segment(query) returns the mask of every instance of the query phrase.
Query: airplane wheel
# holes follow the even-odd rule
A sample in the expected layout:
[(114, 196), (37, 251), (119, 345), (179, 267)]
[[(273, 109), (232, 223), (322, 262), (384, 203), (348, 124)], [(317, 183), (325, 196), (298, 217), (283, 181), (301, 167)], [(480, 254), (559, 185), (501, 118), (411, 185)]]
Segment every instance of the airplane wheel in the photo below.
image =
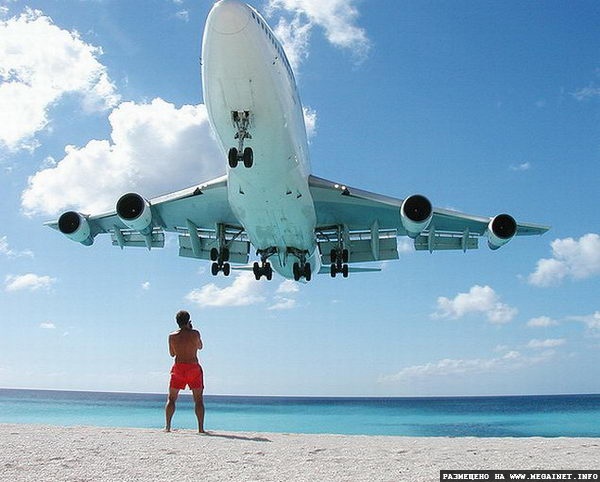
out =
[(335, 278), (337, 273), (336, 266), (335, 264), (331, 264), (330, 270), (330, 274), (332, 278)]
[(230, 255), (229, 249), (227, 248), (223, 248), (221, 252), (221, 257), (223, 262), (225, 262), (229, 261)]
[(272, 268), (269, 265), (266, 269), (266, 277), (268, 281), (270, 281), (272, 280), (273, 272)]
[(238, 151), (235, 147), (231, 147), (228, 153), (228, 162), (230, 167), (233, 168), (237, 167), (238, 163)]
[(210, 251), (210, 260), (212, 261), (216, 261), (218, 258), (218, 251), (216, 248), (212, 248)]
[(342, 254), (342, 262), (344, 263), (348, 263), (349, 259), (349, 254), (348, 249), (343, 249)]
[(330, 259), (332, 264), (336, 263), (337, 257), (337, 253), (335, 249), (331, 249), (330, 254)]
[(342, 274), (344, 278), (347, 278), (349, 273), (349, 269), (347, 264), (344, 264), (342, 267)]
[(304, 267), (303, 274), (307, 282), (311, 280), (311, 265), (308, 263), (306, 263)]
[(231, 269), (230, 265), (229, 263), (225, 263), (223, 266), (223, 272), (225, 277), (229, 276)]
[(253, 267), (253, 271), (255, 278), (257, 281), (260, 280), (262, 274), (261, 273), (260, 267), (258, 262), (254, 262)]
[(216, 262), (212, 264), (211, 268), (211, 272), (213, 276), (216, 276), (218, 273), (220, 269), (219, 270), (219, 266)]
[(252, 167), (253, 163), (253, 152), (252, 148), (248, 147), (246, 147), (243, 152), (243, 162), (245, 167), (248, 168)]
[(300, 272), (300, 268), (298, 263), (294, 263), (293, 266), (293, 273), (294, 279), (295, 281), (299, 281), (301, 276)]

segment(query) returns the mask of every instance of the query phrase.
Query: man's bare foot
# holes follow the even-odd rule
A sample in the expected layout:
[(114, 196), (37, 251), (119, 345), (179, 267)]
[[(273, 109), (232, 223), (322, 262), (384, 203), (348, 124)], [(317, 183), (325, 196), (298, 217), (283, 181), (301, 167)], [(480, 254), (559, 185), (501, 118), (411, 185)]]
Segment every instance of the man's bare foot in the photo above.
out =
[(199, 430), (198, 433), (200, 435), (210, 435), (210, 433), (209, 432), (202, 429), (203, 430)]
[(165, 433), (169, 433), (171, 432), (171, 428), (169, 427), (165, 427), (164, 430)]

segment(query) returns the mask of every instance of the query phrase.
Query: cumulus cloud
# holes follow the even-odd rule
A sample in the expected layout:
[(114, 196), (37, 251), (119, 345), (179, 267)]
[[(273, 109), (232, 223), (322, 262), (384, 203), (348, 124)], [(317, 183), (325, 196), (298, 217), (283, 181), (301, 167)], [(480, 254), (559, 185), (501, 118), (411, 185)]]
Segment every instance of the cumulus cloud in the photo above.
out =
[(50, 322), (43, 322), (39, 324), (40, 328), (45, 329), (51, 330), (56, 329), (56, 327), (54, 323)]
[(56, 283), (56, 279), (49, 276), (42, 276), (32, 273), (21, 275), (8, 275), (5, 280), (5, 291), (10, 292), (25, 290), (34, 291), (45, 289), (43, 290), (48, 290)]
[(300, 290), (299, 289), (298, 283), (288, 279), (286, 279), (280, 284), (276, 291), (276, 293), (281, 294), (289, 294), (296, 293)]
[(209, 127), (205, 105), (185, 105), (179, 108), (158, 98), (147, 104), (124, 102), (111, 112), (109, 120), (112, 129), (111, 140), (92, 140), (84, 147), (67, 146), (64, 158), (55, 164), (39, 171), (29, 179), (28, 186), (22, 195), (22, 208), (27, 215), (39, 214), (55, 215), (69, 207), (87, 213), (95, 213), (113, 209), (117, 199), (125, 192), (135, 191), (149, 198), (221, 175), (225, 170), (224, 158)]
[(310, 140), (316, 133), (317, 112), (309, 107), (303, 107), (303, 112), (306, 129), (308, 139)]
[(356, 24), (359, 14), (353, 0), (269, 0), (267, 11), (270, 15), (277, 10), (287, 11), (294, 15), (292, 21), (280, 20), (275, 30), (290, 58), (290, 62), (294, 61), (298, 64), (308, 56), (308, 42), (312, 28), (317, 26), (322, 28), (328, 41), (336, 47), (351, 50), (356, 59), (360, 61), (365, 59), (371, 45), (364, 29), (360, 28)]
[(37, 145), (34, 134), (48, 127), (50, 107), (66, 94), (78, 94), (86, 111), (105, 110), (117, 104), (118, 96), (105, 68), (98, 60), (102, 53), (101, 49), (84, 42), (77, 32), (64, 30), (56, 26), (50, 18), (35, 10), (27, 9), (21, 15), (0, 21), (0, 117), (0, 145), (12, 151), (23, 149), (33, 150)]
[(499, 297), (491, 287), (474, 285), (468, 293), (460, 293), (454, 298), (438, 297), (437, 302), (438, 309), (432, 316), (435, 318), (442, 318), (457, 319), (469, 314), (476, 313), (484, 314), (489, 322), (495, 324), (500, 324), (510, 322), (517, 313), (517, 309), (501, 302)]
[(547, 316), (541, 316), (539, 317), (534, 318), (530, 319), (527, 323), (527, 326), (536, 328), (541, 327), (547, 327), (559, 325), (557, 321)]
[(3, 255), (9, 258), (23, 257), (24, 256), (33, 258), (34, 256), (33, 252), (30, 250), (16, 251), (10, 247), (8, 241), (7, 236), (0, 236), (0, 255)]
[(275, 298), (275, 303), (267, 308), (270, 310), (286, 310), (293, 309), (296, 305), (296, 300), (292, 298), (280, 297), (279, 296)]
[(600, 336), (600, 311), (597, 311), (592, 314), (583, 316), (575, 316), (569, 317), (569, 320), (577, 321), (583, 323), (586, 327), (589, 333), (593, 336)]
[(530, 284), (541, 287), (546, 287), (560, 284), (566, 277), (577, 280), (588, 278), (600, 274), (600, 235), (593, 233), (588, 233), (577, 240), (572, 238), (556, 239), (551, 243), (552, 253), (552, 258), (541, 259), (537, 263), (536, 270), (527, 278)]
[(212, 283), (206, 285), (201, 288), (193, 290), (184, 297), (191, 302), (197, 304), (201, 307), (232, 307), (254, 305), (265, 301), (265, 297), (263, 293), (263, 284), (256, 281), (252, 273), (240, 273), (235, 279), (231, 285), (220, 289), (216, 284)]
[(283, 46), (289, 62), (295, 72), (298, 71), (301, 64), (309, 55), (309, 42), (312, 25), (307, 22), (303, 23), (300, 17), (296, 16), (293, 20), (289, 21), (282, 17), (274, 28), (273, 31)]
[(536, 349), (546, 349), (553, 348), (564, 345), (566, 342), (566, 340), (562, 338), (558, 339), (543, 339), (545, 340), (534, 339), (530, 340), (526, 347)]
[(386, 375), (379, 377), (379, 382), (383, 383), (388, 382), (405, 382), (412, 381), (416, 379), (424, 379), (440, 377), (482, 374), (496, 372), (518, 370), (530, 365), (540, 363), (548, 360), (553, 356), (553, 352), (545, 352), (535, 356), (530, 356), (524, 355), (517, 351), (512, 350), (501, 356), (490, 358), (468, 359), (443, 359), (435, 362), (411, 366), (405, 368), (394, 374)]

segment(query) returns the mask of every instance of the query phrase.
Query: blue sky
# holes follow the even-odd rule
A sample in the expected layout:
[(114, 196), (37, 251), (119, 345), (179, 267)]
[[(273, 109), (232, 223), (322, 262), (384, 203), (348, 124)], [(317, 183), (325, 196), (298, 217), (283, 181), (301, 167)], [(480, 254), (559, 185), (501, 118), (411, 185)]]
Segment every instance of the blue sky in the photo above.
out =
[(112, 208), (121, 193), (134, 190), (151, 197), (223, 174), (225, 162), (210, 133), (202, 98), (199, 63), (203, 24), (212, 2), (187, 0), (117, 1), (0, 1), (0, 387), (164, 392), (170, 365), (166, 342), (177, 309), (188, 309), (206, 344), (202, 356), (208, 394), (395, 396), (600, 393), (600, 193), (600, 6), (595, 2), (475, 2), (263, 0), (255, 4), (283, 39), (293, 63), (310, 124), (312, 165), (315, 175), (399, 198), (418, 192), (427, 195), (436, 206), (487, 216), (509, 211), (517, 220), (553, 226), (543, 237), (521, 238), (492, 253), (482, 241), (478, 251), (422, 253), (399, 239), (400, 260), (382, 265), (383, 272), (334, 279), (324, 275), (303, 286), (277, 277), (257, 283), (243, 274), (213, 278), (206, 263), (177, 257), (177, 240), (170, 237), (164, 250), (119, 250), (103, 237), (90, 249), (71, 242), (42, 224), (70, 207), (89, 212)]

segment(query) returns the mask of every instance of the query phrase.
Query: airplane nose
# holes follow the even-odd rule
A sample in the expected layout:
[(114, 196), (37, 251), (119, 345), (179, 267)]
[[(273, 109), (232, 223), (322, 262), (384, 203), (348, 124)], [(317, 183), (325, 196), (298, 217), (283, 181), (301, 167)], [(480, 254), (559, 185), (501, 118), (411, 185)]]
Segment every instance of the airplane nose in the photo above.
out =
[(238, 33), (244, 29), (249, 22), (250, 16), (248, 7), (243, 3), (238, 0), (219, 0), (213, 7), (211, 11), (209, 20), (211, 28), (218, 33), (230, 35)]

